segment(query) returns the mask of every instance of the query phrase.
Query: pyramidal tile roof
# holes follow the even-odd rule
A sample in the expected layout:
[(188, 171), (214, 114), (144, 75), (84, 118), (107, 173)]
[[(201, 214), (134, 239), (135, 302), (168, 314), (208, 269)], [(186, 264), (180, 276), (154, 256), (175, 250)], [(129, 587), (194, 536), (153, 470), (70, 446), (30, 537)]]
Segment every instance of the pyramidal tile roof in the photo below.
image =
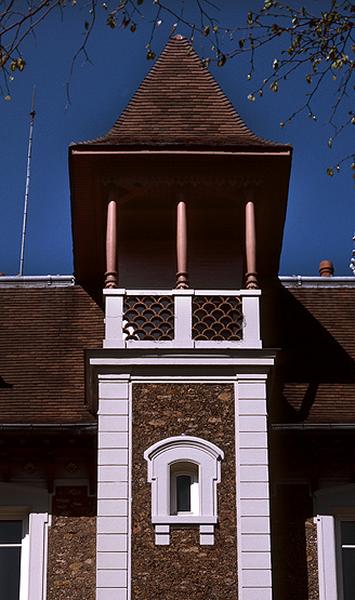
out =
[(174, 147), (244, 147), (252, 149), (275, 150), (286, 146), (265, 140), (255, 135), (244, 123), (207, 68), (203, 64), (188, 40), (179, 35), (171, 38), (157, 61), (141, 84), (126, 108), (106, 135), (84, 144), (104, 144), (117, 146)]

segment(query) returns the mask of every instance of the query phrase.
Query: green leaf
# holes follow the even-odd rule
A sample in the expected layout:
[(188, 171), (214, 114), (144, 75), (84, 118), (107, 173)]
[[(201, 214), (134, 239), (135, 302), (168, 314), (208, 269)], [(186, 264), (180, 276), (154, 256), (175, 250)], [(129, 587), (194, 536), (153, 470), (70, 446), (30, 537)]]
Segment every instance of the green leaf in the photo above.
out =
[(156, 56), (154, 52), (150, 49), (150, 51), (149, 49), (146, 56), (147, 60), (154, 60), (155, 56)]
[(275, 81), (270, 85), (270, 89), (275, 93), (277, 93), (279, 88), (279, 86), (278, 81)]
[(267, 10), (273, 7), (274, 3), (273, 0), (265, 0), (264, 3), (264, 9)]
[(254, 94), (249, 94), (247, 97), (248, 100), (252, 102), (256, 101), (254, 100), (256, 99)]
[(309, 74), (306, 75), (306, 80), (308, 84), (312, 84), (312, 76)]
[(249, 11), (247, 17), (247, 21), (248, 25), (253, 25), (254, 21), (253, 12)]
[(205, 26), (203, 29), (203, 34), (206, 36), (208, 36), (210, 32), (210, 28), (209, 26)]
[(130, 26), (130, 30), (131, 32), (135, 32), (137, 27), (136, 24), (137, 23), (132, 22)]
[(239, 44), (239, 48), (241, 49), (243, 48), (245, 44), (245, 40), (244, 39), (240, 39), (238, 43)]
[(332, 167), (328, 167), (326, 171), (327, 175), (331, 177), (334, 175), (334, 171)]
[(333, 144), (333, 139), (331, 136), (328, 140), (328, 147), (331, 148), (332, 148)]

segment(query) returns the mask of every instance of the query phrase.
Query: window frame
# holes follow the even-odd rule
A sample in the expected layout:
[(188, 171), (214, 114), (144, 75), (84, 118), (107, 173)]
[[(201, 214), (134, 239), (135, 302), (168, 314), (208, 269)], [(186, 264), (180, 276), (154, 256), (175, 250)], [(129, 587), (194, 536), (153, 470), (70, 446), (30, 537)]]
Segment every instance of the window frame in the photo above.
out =
[[(170, 515), (198, 515), (200, 512), (200, 470), (198, 465), (190, 461), (179, 461), (170, 464)], [(178, 511), (178, 500), (177, 481), (179, 476), (187, 476), (190, 480), (190, 511)], [(182, 467), (179, 469), (179, 464)]]
[[(45, 600), (47, 592), (47, 562), (48, 528), (50, 524), (49, 507), (49, 495), (47, 489), (8, 483), (0, 483), (0, 520), (20, 520), (23, 524), (23, 531), (21, 547), (19, 600)], [(19, 501), (25, 498), (27, 505), (20, 505)]]
[(323, 488), (315, 492), (314, 496), (315, 520), (317, 524), (318, 575), (319, 581), (319, 600), (334, 600), (335, 597), (339, 600), (344, 600), (343, 589), (343, 578), (341, 548), (340, 523), (347, 520), (355, 522), (355, 484), (348, 484), (329, 488)]
[[(336, 515), (335, 525), (336, 549), (336, 558), (337, 576), (337, 580), (338, 592), (339, 600), (344, 600), (344, 589), (343, 582), (344, 578), (343, 565), (342, 544), (341, 533), (341, 524), (344, 522), (353, 522), (355, 525), (355, 508), (351, 515), (351, 513)], [(354, 551), (355, 549), (355, 542), (354, 544)]]
[[(214, 527), (218, 521), (217, 506), (217, 485), (221, 479), (221, 462), (224, 457), (223, 451), (214, 444), (204, 439), (192, 436), (182, 435), (164, 439), (154, 444), (144, 452), (144, 457), (148, 464), (148, 480), (151, 484), (151, 515), (152, 523), (155, 527), (155, 545), (168, 545), (170, 541), (170, 527), (176, 526), (181, 527), (200, 526), (200, 544), (209, 545), (214, 543)], [(179, 514), (171, 514), (170, 492), (171, 488), (171, 465), (177, 463), (192, 463), (198, 467), (199, 510), (197, 514), (183, 511)]]
[(0, 521), (20, 521), (22, 524), (21, 546), (19, 583), (19, 593), (18, 600), (27, 600), (28, 596), (29, 570), (29, 507), (0, 507)]

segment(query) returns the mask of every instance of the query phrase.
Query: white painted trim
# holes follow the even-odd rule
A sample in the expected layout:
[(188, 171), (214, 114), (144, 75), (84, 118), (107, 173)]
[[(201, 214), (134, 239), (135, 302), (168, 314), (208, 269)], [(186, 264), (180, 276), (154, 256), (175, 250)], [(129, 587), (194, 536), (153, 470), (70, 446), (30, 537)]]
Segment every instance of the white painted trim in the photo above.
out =
[(137, 366), (165, 367), (190, 366), (198, 367), (211, 366), (216, 367), (216, 373), (218, 372), (217, 367), (228, 368), (235, 368), (235, 370), (242, 367), (253, 368), (259, 367), (266, 368), (274, 366), (275, 352), (271, 352), (266, 355), (263, 350), (263, 355), (259, 357), (236, 357), (224, 356), (220, 354), (216, 356), (211, 351), (211, 356), (190, 356), (192, 357), (174, 355), (168, 356), (159, 355), (159, 366), (157, 363), (157, 358), (150, 356), (133, 356), (127, 355), (121, 358), (110, 357), (100, 358), (93, 357), (89, 358), (91, 366), (98, 366), (119, 367), (123, 366), (128, 369)]
[[(161, 348), (226, 348), (257, 349), (262, 347), (260, 336), (259, 298), (261, 294), (261, 290), (197, 290), (193, 289), (179, 290), (170, 289), (166, 290), (128, 290), (122, 289), (104, 289), (105, 307), (105, 337), (103, 343), (103, 348), (138, 348), (142, 349)], [(193, 341), (192, 320), (192, 301), (194, 296), (229, 296), (241, 298), (242, 303), (243, 325), (242, 338), (238, 341)], [(174, 339), (170, 341), (163, 341), (126, 340), (123, 332), (124, 316), (124, 296), (170, 296), (174, 303)]]
[[(126, 600), (130, 600), (131, 586), (131, 495), (132, 417), (130, 375), (98, 374), (99, 399), (98, 404), (98, 431), (99, 439), (98, 462), (97, 525), (96, 596), (97, 600), (101, 600), (109, 594)], [(111, 444), (109, 448), (101, 448), (100, 441), (103, 434), (110, 436)], [(113, 409), (116, 402), (117, 412)]]
[(132, 469), (133, 461), (132, 457), (133, 451), (133, 409), (132, 388), (132, 384), (129, 384), (129, 393), (128, 400), (129, 412), (128, 416), (129, 420), (128, 437), (128, 540), (127, 573), (127, 600), (131, 599), (132, 571), (131, 565), (132, 561)]
[(319, 582), (319, 600), (338, 600), (337, 583), (336, 539), (335, 536), (335, 521), (333, 515), (317, 515), (316, 519), (317, 527), (318, 572)]
[[(272, 588), (270, 514), (268, 448), (266, 397), (266, 385), (267, 375), (259, 373), (253, 374), (244, 373), (236, 375), (235, 392), (235, 431), (237, 542), (238, 594), (238, 600), (265, 599), (272, 600)], [(245, 443), (245, 435), (249, 435), (249, 443)]]
[[(223, 451), (210, 441), (195, 436), (181, 435), (160, 440), (148, 448), (144, 453), (144, 457), (147, 462), (148, 470), (148, 480), (151, 484), (151, 516), (153, 525), (180, 526), (198, 525), (203, 526), (209, 525), (210, 529), (200, 531), (200, 539), (204, 545), (214, 542), (214, 531), (211, 526), (218, 522), (217, 513), (217, 485), (221, 479), (221, 462), (224, 457)], [(189, 513), (171, 514), (171, 468), (174, 464), (191, 462), (198, 470), (198, 488), (199, 505), (197, 514)], [(169, 541), (167, 530), (156, 529), (155, 545), (168, 545)], [(160, 534), (164, 533), (163, 539)]]
[[(22, 519), (24, 523), (24, 532), (28, 531), (24, 537), (23, 554), (21, 560), (20, 600), (46, 600), (47, 584), (48, 528), (50, 524), (50, 519), (48, 511), (49, 497), (47, 490), (23, 485), (0, 483), (0, 502), (4, 502), (4, 506), (0, 504), (0, 517)], [(20, 505), (25, 500), (27, 506)]]

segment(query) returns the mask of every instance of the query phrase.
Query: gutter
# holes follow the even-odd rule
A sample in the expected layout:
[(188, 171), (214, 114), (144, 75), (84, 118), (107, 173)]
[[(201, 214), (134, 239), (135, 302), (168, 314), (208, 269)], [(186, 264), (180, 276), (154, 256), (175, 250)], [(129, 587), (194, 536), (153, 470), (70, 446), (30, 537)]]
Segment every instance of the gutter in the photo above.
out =
[(287, 423), (283, 424), (271, 424), (271, 431), (289, 431), (293, 430), (298, 431), (333, 431), (346, 430), (355, 431), (355, 423)]
[(26, 276), (14, 275), (8, 276), (4, 275), (0, 275), (0, 287), (8, 288), (19, 287), (67, 287), (75, 285), (75, 279), (73, 275), (24, 275)]
[(294, 275), (292, 276), (279, 276), (279, 279), (282, 285), (287, 288), (355, 288), (355, 276), (333, 276), (329, 277), (319, 276), (312, 276)]
[(40, 432), (49, 431), (47, 432), (59, 431), (63, 432), (68, 431), (81, 433), (82, 432), (96, 432), (97, 428), (97, 424), (94, 422), (89, 423), (42, 423), (14, 423), (0, 424), (0, 432), (19, 431), (25, 431)]

